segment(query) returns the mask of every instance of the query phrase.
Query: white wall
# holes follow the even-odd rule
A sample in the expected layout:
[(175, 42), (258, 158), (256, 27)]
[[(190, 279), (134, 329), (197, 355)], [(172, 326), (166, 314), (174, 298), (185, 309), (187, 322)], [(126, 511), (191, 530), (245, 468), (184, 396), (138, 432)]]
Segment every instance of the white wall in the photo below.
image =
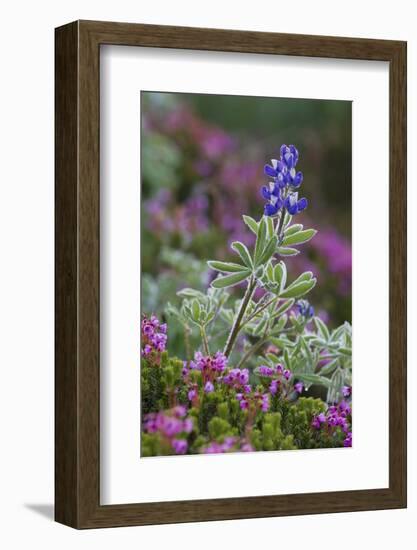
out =
[[(148, 545), (154, 548), (208, 548), (232, 544), (242, 549), (268, 545), (294, 548), (332, 546), (342, 549), (362, 546), (368, 541), (381, 550), (403, 545), (408, 548), (407, 540), (414, 540), (417, 508), (416, 461), (417, 439), (417, 400), (414, 392), (409, 392), (409, 508), (405, 510), (259, 520), (77, 532), (52, 522), (53, 480), (53, 153), (54, 27), (78, 18), (151, 23), (397, 39), (408, 40), (409, 64), (408, 84), (409, 94), (409, 325), (410, 329), (409, 364), (409, 388), (417, 384), (415, 334), (417, 326), (416, 280), (417, 256), (417, 219), (414, 214), (417, 199), (416, 174), (417, 121), (416, 117), (417, 39), (411, 0), (334, 2), (302, 0), (293, 3), (259, 0), (252, 5), (218, 0), (203, 3), (184, 0), (143, 2), (96, 0), (49, 2), (14, 1), (1, 6), (0, 126), (1, 156), (0, 242), (1, 246), (0, 283), (1, 424), (0, 467), (0, 543), (6, 550), (31, 546), (37, 548), (89, 548), (93, 544), (98, 548), (144, 548)], [(377, 420), (377, 411), (370, 410), (370, 416)], [(378, 193), (378, 182), (370, 182)]]

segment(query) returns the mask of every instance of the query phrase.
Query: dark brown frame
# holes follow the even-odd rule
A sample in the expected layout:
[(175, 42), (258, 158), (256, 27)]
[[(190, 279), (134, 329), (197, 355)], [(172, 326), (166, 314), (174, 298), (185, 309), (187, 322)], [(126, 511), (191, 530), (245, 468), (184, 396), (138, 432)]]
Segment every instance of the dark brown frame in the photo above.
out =
[[(275, 516), (400, 508), (406, 507), (406, 100), (406, 42), (191, 28), (103, 22), (77, 21), (56, 29), (56, 278), (56, 383), (56, 404), (55, 521), (77, 528), (90, 528)], [(389, 61), (390, 95), (390, 244), (389, 275), (390, 279), (389, 378), (390, 388), (389, 411), (389, 488), (321, 493), (118, 505), (100, 505), (99, 487), (99, 226), (99, 46), (105, 44), (299, 56)]]

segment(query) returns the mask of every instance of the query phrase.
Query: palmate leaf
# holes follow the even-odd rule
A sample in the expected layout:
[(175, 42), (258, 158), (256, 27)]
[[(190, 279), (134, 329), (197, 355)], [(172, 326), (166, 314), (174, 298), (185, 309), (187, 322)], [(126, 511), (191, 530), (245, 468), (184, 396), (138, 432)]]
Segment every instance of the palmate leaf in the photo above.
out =
[(222, 277), (217, 277), (213, 282), (212, 280), (211, 286), (215, 288), (224, 288), (228, 287), (233, 286), (243, 281), (251, 275), (251, 271), (247, 269), (247, 270), (236, 273)]
[(248, 249), (244, 244), (239, 241), (236, 241), (232, 242), (231, 247), (234, 251), (238, 253), (243, 262), (248, 269), (252, 269), (253, 267), (253, 262), (250, 254)]
[(230, 273), (235, 273), (242, 272), (240, 271), (247, 269), (243, 265), (230, 262), (212, 261), (208, 261), (207, 263), (210, 268), (217, 271), (221, 272)]
[(298, 245), (306, 242), (310, 240), (317, 232), (316, 230), (312, 229), (309, 229), (301, 231), (288, 235), (286, 235), (283, 240), (282, 245), (286, 247), (287, 246)]

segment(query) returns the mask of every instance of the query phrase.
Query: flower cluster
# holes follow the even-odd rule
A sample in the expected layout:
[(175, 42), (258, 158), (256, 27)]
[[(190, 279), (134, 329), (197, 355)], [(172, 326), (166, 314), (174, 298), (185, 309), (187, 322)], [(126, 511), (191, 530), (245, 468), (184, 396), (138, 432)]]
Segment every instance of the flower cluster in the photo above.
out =
[(190, 361), (189, 368), (192, 370), (199, 370), (202, 374), (203, 380), (205, 383), (209, 381), (212, 382), (217, 377), (226, 369), (227, 363), (227, 358), (222, 352), (218, 351), (215, 355), (211, 356), (205, 356), (200, 352), (196, 352), (194, 356), (194, 360)]
[(241, 440), (237, 437), (229, 436), (224, 439), (223, 443), (221, 443), (214, 441), (208, 445), (202, 448), (202, 453), (207, 454), (212, 454), (232, 452), (251, 452), (255, 450), (250, 443), (244, 440)]
[(294, 190), (300, 187), (303, 180), (303, 176), (302, 172), (296, 172), (295, 167), (299, 159), (299, 155), (298, 151), (294, 145), (287, 146), (283, 144), (280, 149), (280, 159), (271, 159), (271, 165), (267, 164), (264, 168), (264, 172), (271, 180), (268, 186), (263, 186), (261, 190), (263, 197), (268, 201), (265, 205), (264, 210), (265, 215), (270, 216), (276, 216), (284, 207), (291, 216), (301, 212), (306, 209), (308, 203), (306, 198), (298, 199), (298, 192)]
[(345, 433), (345, 438), (343, 443), (346, 448), (352, 446), (352, 432), (350, 431), (351, 421), (351, 407), (344, 399), (337, 405), (331, 405), (325, 413), (321, 413), (314, 417), (311, 424), (312, 428), (319, 430), (325, 430), (328, 435), (332, 435), (338, 427)]
[(147, 356), (154, 352), (161, 353), (166, 350), (167, 338), (167, 325), (164, 323), (160, 323), (156, 316), (152, 314), (151, 318), (143, 317), (141, 325), (141, 335), (142, 355)]
[(302, 393), (304, 388), (302, 382), (297, 382), (292, 386), (293, 378), (293, 374), (289, 369), (285, 369), (281, 364), (278, 364), (274, 367), (263, 365), (256, 368), (257, 373), (263, 383), (268, 386), (269, 391), (273, 396), (278, 395), (281, 397), (286, 397), (294, 391), (298, 394)]
[(168, 411), (160, 411), (156, 413), (150, 413), (145, 417), (144, 424), (144, 431), (150, 434), (158, 434), (160, 438), (165, 444), (169, 448), (176, 454), (184, 454), (188, 451), (187, 435), (191, 433), (193, 429), (193, 423), (192, 419), (186, 417), (187, 412), (184, 406), (179, 405)]
[(232, 368), (222, 377), (218, 380), (226, 385), (239, 391), (243, 391), (244, 393), (248, 393), (251, 391), (251, 387), (249, 383), (249, 369)]
[(253, 413), (256, 413), (258, 411), (267, 412), (270, 407), (270, 397), (269, 393), (262, 393), (258, 391), (255, 391), (248, 394), (238, 393), (236, 394), (236, 398), (239, 402), (240, 408), (243, 410), (249, 410)]

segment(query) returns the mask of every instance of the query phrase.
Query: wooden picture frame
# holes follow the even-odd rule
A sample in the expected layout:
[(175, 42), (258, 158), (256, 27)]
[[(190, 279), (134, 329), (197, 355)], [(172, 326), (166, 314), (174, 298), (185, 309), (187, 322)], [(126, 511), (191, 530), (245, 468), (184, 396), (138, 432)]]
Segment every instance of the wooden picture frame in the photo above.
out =
[[(406, 42), (253, 32), (87, 21), (77, 21), (56, 29), (56, 282), (55, 459), (55, 517), (57, 521), (75, 528), (91, 528), (202, 521), (401, 508), (406, 506), (406, 97)], [(384, 489), (357, 490), (319, 493), (116, 505), (100, 505), (99, 490), (100, 401), (99, 306), (99, 200), (99, 66), (100, 46), (107, 44), (150, 47), (381, 61), (389, 62), (390, 106), (390, 193), (389, 321), (389, 487)]]

